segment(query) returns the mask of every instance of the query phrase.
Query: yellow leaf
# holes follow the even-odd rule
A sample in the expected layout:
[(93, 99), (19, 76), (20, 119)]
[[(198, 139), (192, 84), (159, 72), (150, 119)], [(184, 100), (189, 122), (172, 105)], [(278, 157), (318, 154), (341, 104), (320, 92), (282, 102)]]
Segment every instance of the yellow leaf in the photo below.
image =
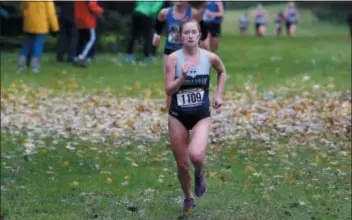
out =
[(193, 210), (194, 209), (190, 208), (184, 212), (187, 213), (185, 214), (192, 215), (193, 214)]
[(294, 106), (294, 108), (296, 111), (300, 111), (303, 110), (303, 106), (299, 104), (298, 104)]
[(140, 89), (141, 85), (142, 84), (138, 81), (137, 80), (134, 84), (134, 86), (136, 89)]
[(145, 109), (143, 105), (140, 105), (136, 107), (137, 112), (145, 112)]
[(153, 92), (149, 89), (148, 89), (144, 91), (144, 97), (148, 99), (149, 98), (151, 97), (152, 93)]
[(135, 121), (135, 119), (129, 119), (123, 123), (125, 124), (125, 125), (129, 127), (132, 127), (134, 125)]
[(205, 175), (206, 175), (207, 178), (214, 178), (215, 176), (215, 172), (210, 172), (212, 171), (207, 170)]
[(280, 110), (280, 106), (276, 105), (271, 105), (270, 108), (276, 111), (279, 111)]
[(249, 183), (245, 182), (246, 183), (243, 183), (242, 187), (246, 189), (249, 188), (250, 184), (249, 186)]
[(108, 177), (106, 180), (107, 183), (110, 184), (112, 183), (112, 179)]
[(167, 113), (167, 111), (166, 107), (161, 107), (160, 110), (161, 113)]
[(284, 181), (287, 182), (291, 182), (293, 178), (293, 175), (291, 173), (285, 172), (283, 176)]
[(45, 154), (49, 151), (46, 149), (40, 149), (40, 153)]
[(64, 161), (63, 164), (64, 167), (68, 167), (69, 166), (69, 162), (68, 161)]
[(330, 88), (335, 88), (335, 84), (331, 83), (329, 83), (327, 87)]
[(248, 166), (245, 168), (245, 172), (247, 173), (251, 173), (255, 170), (254, 169), (252, 166)]

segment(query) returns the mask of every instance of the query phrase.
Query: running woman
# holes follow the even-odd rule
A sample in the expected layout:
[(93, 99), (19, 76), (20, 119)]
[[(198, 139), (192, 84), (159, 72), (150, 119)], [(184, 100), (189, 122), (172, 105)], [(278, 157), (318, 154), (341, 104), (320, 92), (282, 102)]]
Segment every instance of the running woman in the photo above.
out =
[(201, 33), (199, 24), (196, 20), (191, 19), (182, 22), (179, 27), (179, 35), (183, 44), (182, 48), (170, 54), (167, 60), (166, 66), (165, 89), (168, 96), (172, 97), (169, 113), (168, 124), (170, 142), (172, 151), (176, 161), (178, 177), (184, 194), (184, 201), (183, 208), (186, 213), (191, 212), (194, 205), (194, 199), (191, 195), (191, 182), (189, 160), (190, 159), (194, 167), (195, 187), (195, 195), (199, 197), (203, 196), (206, 190), (206, 183), (203, 169), (211, 122), (210, 104), (209, 95), (210, 71), (212, 66), (216, 70), (218, 77), (217, 87), (214, 99), (213, 106), (216, 110), (223, 105), (222, 95), (224, 86), (227, 76), (225, 68), (221, 60), (216, 54), (200, 48), (199, 44)]
[(285, 20), (284, 14), (282, 12), (278, 12), (278, 13), (274, 21), (276, 30), (276, 36), (279, 37), (281, 36), (282, 28), (282, 24)]
[[(166, 31), (167, 31), (165, 44), (164, 51), (164, 76), (165, 74), (165, 69), (167, 57), (172, 53), (178, 49), (182, 48), (182, 44), (179, 39), (179, 25), (183, 20), (187, 19), (192, 18), (198, 21), (200, 25), (202, 32), (201, 41), (205, 40), (207, 33), (203, 22), (200, 15), (196, 9), (191, 8), (188, 2), (184, 1), (176, 1), (174, 5), (170, 7), (162, 9), (159, 13), (157, 19), (156, 23), (155, 28), (156, 33), (154, 34), (153, 41), (153, 45), (157, 47), (160, 41), (160, 35), (164, 25), (166, 24)], [(171, 97), (168, 96), (166, 100), (166, 108), (168, 111), (171, 101)]]
[(216, 52), (218, 48), (219, 44), (219, 38), (221, 34), (221, 24), (223, 20), (224, 12), (224, 6), (222, 1), (210, 1), (208, 0), (205, 4), (205, 8), (204, 12), (203, 17), (204, 22), (208, 31), (208, 36), (206, 41), (207, 41), (205, 45), (208, 50), (210, 49), (212, 52)]
[(255, 23), (255, 27), (256, 35), (259, 36), (264, 36), (265, 32), (266, 32), (266, 28), (268, 19), (268, 15), (266, 11), (265, 10), (262, 5), (258, 5), (255, 11), (254, 10)]
[(296, 26), (298, 19), (298, 15), (299, 17), (298, 11), (295, 6), (295, 3), (292, 1), (288, 3), (288, 6), (285, 12), (286, 24), (286, 29), (287, 35), (288, 37), (292, 37), (295, 33)]
[(246, 12), (240, 17), (239, 21), (240, 33), (241, 36), (247, 36), (248, 32), (249, 21), (248, 17), (248, 13)]

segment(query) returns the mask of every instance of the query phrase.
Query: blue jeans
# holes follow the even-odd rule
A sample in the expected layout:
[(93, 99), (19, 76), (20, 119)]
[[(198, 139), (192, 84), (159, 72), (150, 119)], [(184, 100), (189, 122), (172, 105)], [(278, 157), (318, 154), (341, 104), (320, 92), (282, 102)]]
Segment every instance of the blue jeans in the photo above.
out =
[(41, 57), (43, 49), (45, 34), (28, 34), (25, 39), (24, 42), (24, 43), (20, 51), (20, 55), (26, 57), (30, 55), (31, 52), (32, 57), (36, 57), (37, 58)]

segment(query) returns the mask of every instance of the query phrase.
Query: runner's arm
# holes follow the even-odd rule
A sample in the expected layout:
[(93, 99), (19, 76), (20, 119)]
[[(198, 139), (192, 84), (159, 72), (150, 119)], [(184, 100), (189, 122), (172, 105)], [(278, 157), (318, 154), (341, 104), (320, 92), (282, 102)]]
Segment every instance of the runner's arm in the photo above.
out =
[(217, 87), (216, 91), (215, 96), (222, 97), (222, 95), (224, 88), (225, 83), (227, 78), (227, 75), (225, 67), (222, 61), (219, 56), (213, 53), (210, 53), (210, 58), (212, 66), (216, 71), (218, 76), (217, 79)]
[(219, 17), (223, 17), (224, 15), (224, 6), (222, 1), (216, 1), (216, 3), (218, 7), (219, 11), (217, 12), (212, 12), (211, 15), (214, 16)]
[(157, 34), (160, 35), (165, 25), (166, 16), (169, 9), (170, 8), (166, 8), (162, 9), (159, 13), (157, 17), (155, 26), (154, 28)]
[(170, 54), (167, 60), (166, 65), (165, 85), (165, 91), (168, 96), (171, 96), (178, 91), (181, 85), (184, 81), (185, 79), (182, 74), (176, 79), (175, 80), (176, 61), (177, 57), (175, 52), (171, 54)]

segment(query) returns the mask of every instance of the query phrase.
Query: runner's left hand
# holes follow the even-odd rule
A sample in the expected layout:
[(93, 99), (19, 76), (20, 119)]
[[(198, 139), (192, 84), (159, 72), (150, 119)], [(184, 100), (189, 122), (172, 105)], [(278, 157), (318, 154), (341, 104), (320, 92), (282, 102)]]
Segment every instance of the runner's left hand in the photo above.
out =
[(217, 96), (216, 96), (214, 100), (213, 107), (215, 109), (219, 109), (222, 105), (223, 107), (223, 101), (221, 97)]

